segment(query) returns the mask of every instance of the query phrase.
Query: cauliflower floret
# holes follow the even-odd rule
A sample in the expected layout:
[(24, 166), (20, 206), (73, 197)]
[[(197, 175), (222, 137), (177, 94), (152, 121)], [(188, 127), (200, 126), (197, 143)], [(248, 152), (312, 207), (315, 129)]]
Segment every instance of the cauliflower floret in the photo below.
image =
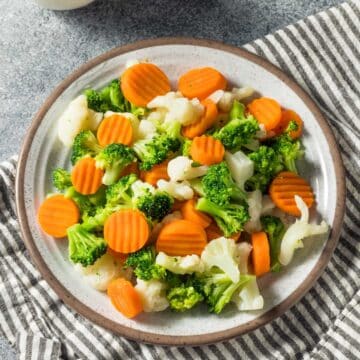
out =
[(171, 196), (176, 199), (182, 201), (192, 199), (194, 195), (194, 192), (190, 185), (187, 181), (178, 182), (172, 181), (168, 181), (161, 179), (157, 181), (157, 186), (159, 190), (166, 192)]
[(172, 272), (178, 274), (190, 274), (196, 272), (204, 272), (205, 268), (204, 264), (198, 255), (189, 255), (181, 257), (182, 256), (169, 256), (162, 252), (160, 252), (156, 258), (156, 264), (160, 265)]
[(248, 211), (249, 211), (250, 219), (244, 226), (244, 229), (248, 232), (252, 233), (253, 232), (260, 231), (261, 229), (260, 217), (262, 212), (262, 194), (260, 190), (255, 190), (255, 191), (248, 193), (247, 201), (249, 206)]
[(309, 224), (309, 210), (302, 198), (296, 195), (295, 196), (295, 201), (297, 206), (301, 213), (301, 218), (291, 225), (289, 227), (286, 231), (284, 235), (282, 240), (280, 249), (279, 260), (282, 265), (288, 265), (292, 259), (294, 252), (297, 248), (302, 248), (303, 244), (302, 239), (309, 236), (324, 234), (328, 232), (328, 226), (325, 221), (321, 221), (320, 225), (313, 224)]
[(153, 194), (155, 193), (155, 189), (151, 184), (144, 182), (140, 180), (136, 180), (131, 186), (131, 189), (133, 193), (133, 198), (134, 200), (148, 193)]
[(106, 253), (97, 260), (94, 264), (90, 266), (84, 267), (80, 264), (75, 265), (76, 270), (81, 273), (89, 284), (96, 289), (100, 291), (106, 291), (109, 283), (114, 279), (120, 276), (130, 279), (131, 275), (131, 271), (122, 269), (122, 262), (118, 259), (108, 253)]
[(177, 181), (188, 180), (199, 177), (205, 175), (208, 169), (208, 166), (204, 166), (194, 167), (192, 165), (193, 161), (185, 156), (179, 156), (169, 161), (168, 165), (167, 170), (169, 176), (172, 181)]
[(70, 147), (73, 143), (75, 136), (83, 130), (90, 130), (95, 131), (97, 128), (102, 118), (102, 113), (97, 113), (93, 111), (88, 109), (87, 100), (86, 95), (80, 95), (68, 104), (68, 106), (60, 117), (58, 121), (58, 136), (60, 140), (65, 144), (63, 145)]
[(221, 99), (224, 96), (225, 92), (224, 90), (216, 90), (216, 91), (209, 95), (207, 99), (211, 100), (212, 101), (216, 104), (218, 104), (218, 103)]
[(262, 200), (262, 206), (261, 215), (266, 215), (270, 214), (275, 207), (275, 205), (271, 199), (269, 195), (263, 195)]
[(235, 292), (232, 298), (232, 300), (237, 306), (240, 311), (259, 310), (263, 308), (264, 304), (264, 300), (262, 296), (259, 291), (255, 275), (251, 277), (244, 286), (240, 287), (240, 289)]
[(232, 175), (236, 183), (240, 188), (244, 190), (244, 185), (247, 180), (253, 175), (254, 171), (254, 164), (242, 151), (238, 151), (233, 154), (229, 152), (225, 152), (225, 159), (228, 165)]
[(234, 283), (238, 282), (240, 278), (240, 273), (236, 259), (236, 245), (234, 239), (228, 239), (224, 237), (222, 237), (213, 240), (207, 244), (202, 253), (201, 258), (204, 263), (206, 268), (209, 269), (214, 266), (218, 267), (227, 274)]
[(253, 88), (249, 87), (245, 87), (241, 88), (233, 88), (231, 92), (228, 91), (224, 92), (223, 96), (220, 98), (217, 104), (220, 110), (224, 112), (229, 112), (232, 106), (234, 100), (239, 100), (239, 101), (248, 97), (252, 95), (254, 92)]
[(141, 299), (143, 306), (143, 310), (146, 312), (156, 312), (165, 310), (169, 305), (168, 301), (166, 297), (166, 292), (167, 286), (162, 282), (158, 280), (153, 279), (148, 281), (140, 280), (142, 279), (137, 279), (137, 283), (135, 289), (139, 295)]
[(239, 268), (240, 272), (241, 275), (249, 273), (248, 272), (248, 260), (252, 247), (249, 243), (245, 242), (241, 242), (237, 244), (236, 245), (235, 258)]
[(156, 134), (156, 128), (155, 124), (152, 121), (144, 119), (142, 120), (141, 120), (138, 128), (138, 132), (136, 140), (145, 139), (149, 139), (153, 138)]

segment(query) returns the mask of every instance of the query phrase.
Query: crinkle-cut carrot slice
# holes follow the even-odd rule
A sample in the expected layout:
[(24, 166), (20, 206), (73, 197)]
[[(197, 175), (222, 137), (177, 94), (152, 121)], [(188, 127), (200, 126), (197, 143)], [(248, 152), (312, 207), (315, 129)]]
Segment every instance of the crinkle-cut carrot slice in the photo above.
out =
[(200, 225), (187, 220), (174, 220), (163, 227), (158, 236), (156, 243), (156, 248), (157, 252), (161, 251), (171, 256), (183, 256), (195, 254), (200, 255), (207, 243), (207, 239), (205, 231)]
[(277, 207), (286, 213), (296, 216), (300, 216), (301, 213), (296, 204), (294, 196), (296, 195), (300, 196), (309, 208), (313, 205), (314, 201), (314, 194), (311, 187), (306, 180), (302, 178), (295, 173), (286, 171), (287, 172), (282, 172), (277, 175), (272, 182), (269, 189), (269, 194), (272, 200)]
[(199, 100), (203, 100), (217, 90), (226, 90), (227, 82), (224, 76), (217, 70), (211, 67), (203, 67), (201, 68), (197, 68), (190, 70), (184, 74), (179, 78), (178, 84), (178, 88), (181, 93), (186, 97), (191, 98), (198, 98)]
[(163, 179), (168, 181), (170, 178), (167, 171), (167, 167), (169, 162), (169, 160), (167, 160), (163, 162), (152, 167), (151, 170), (145, 171), (141, 171), (141, 175), (140, 176), (143, 181), (155, 186), (157, 185), (158, 180)]
[(260, 276), (270, 271), (270, 248), (269, 243), (266, 232), (258, 232), (251, 235), (252, 249), (252, 259), (253, 269), (256, 276)]
[(182, 135), (190, 139), (192, 139), (197, 136), (204, 135), (205, 131), (212, 127), (217, 120), (218, 112), (216, 104), (210, 99), (206, 99), (201, 102), (204, 106), (204, 113), (198, 121), (193, 124), (186, 126), (182, 128)]
[(107, 145), (114, 143), (120, 143), (128, 146), (132, 144), (133, 138), (133, 129), (130, 120), (124, 116), (115, 114), (105, 118), (102, 122), (101, 122), (97, 131), (97, 138), (100, 145), (104, 147)]
[(282, 112), (281, 119), (279, 124), (276, 128), (272, 129), (275, 134), (275, 135), (279, 135), (283, 133), (287, 128), (290, 122), (293, 121), (298, 125), (298, 129), (296, 130), (290, 131), (289, 134), (292, 139), (296, 139), (300, 137), (302, 135), (303, 127), (303, 122), (299, 115), (294, 111), (289, 109), (282, 110)]
[(218, 163), (222, 161), (225, 153), (225, 149), (221, 142), (211, 136), (204, 135), (202, 136), (194, 138), (191, 144), (190, 150), (190, 154), (192, 158), (195, 162), (198, 162), (203, 165), (210, 165)]
[(145, 107), (151, 100), (157, 96), (166, 94), (171, 90), (170, 82), (167, 76), (160, 68), (153, 64), (147, 63), (139, 63), (128, 68), (121, 76), (121, 89), (126, 99), (135, 105)]
[(144, 214), (137, 210), (121, 210), (112, 214), (106, 221), (104, 227), (104, 238), (110, 248), (115, 251), (120, 253), (127, 254), (140, 250), (146, 243), (149, 237), (150, 231), (149, 226), (145, 217)]
[(280, 104), (275, 100), (267, 97), (263, 97), (258, 99), (253, 100), (248, 106), (248, 111), (256, 118), (259, 123), (264, 125), (266, 130), (268, 131), (272, 130), (278, 126), (280, 122), (282, 113), (281, 114), (281, 109)]
[(77, 162), (72, 171), (71, 176), (71, 180), (74, 187), (76, 191), (84, 195), (95, 194), (100, 187), (102, 183), (102, 178), (104, 174), (103, 170), (96, 167), (96, 163), (94, 159), (89, 157), (85, 157)]
[(65, 237), (67, 228), (79, 222), (80, 213), (78, 208), (74, 201), (65, 197), (62, 195), (54, 195), (44, 200), (40, 206), (38, 213), (38, 221), (41, 228), (47, 234), (57, 238)]

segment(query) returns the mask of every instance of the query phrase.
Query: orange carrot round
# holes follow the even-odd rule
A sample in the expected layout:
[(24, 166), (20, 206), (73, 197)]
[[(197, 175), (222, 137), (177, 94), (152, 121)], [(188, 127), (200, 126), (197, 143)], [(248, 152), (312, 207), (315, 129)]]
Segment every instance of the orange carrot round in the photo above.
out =
[(146, 63), (141, 63), (132, 66), (125, 71), (121, 77), (121, 89), (126, 99), (137, 106), (145, 107), (151, 100), (157, 96), (165, 94), (171, 90), (169, 79), (161, 69), (154, 64)]
[(97, 131), (97, 138), (100, 145), (104, 147), (107, 145), (114, 143), (120, 143), (128, 146), (132, 144), (133, 138), (133, 129), (130, 120), (121, 115), (115, 114), (106, 118), (101, 122), (99, 127)]
[(181, 212), (184, 219), (195, 223), (200, 225), (201, 227), (205, 228), (209, 226), (210, 225), (212, 221), (211, 217), (200, 211), (195, 208), (195, 201), (194, 199), (190, 199), (185, 202), (181, 208)]
[(146, 243), (149, 237), (150, 231), (149, 226), (145, 217), (144, 214), (136, 210), (121, 210), (114, 213), (106, 220), (104, 227), (104, 238), (110, 248), (117, 252), (125, 254), (131, 253), (141, 249)]
[(270, 249), (268, 240), (267, 236), (265, 232), (258, 232), (251, 235), (252, 249), (252, 260), (254, 272), (256, 276), (260, 276), (270, 271)]
[(292, 110), (286, 109), (288, 110), (282, 110), (282, 114), (281, 119), (279, 125), (275, 128), (273, 130), (276, 135), (280, 135), (281, 134), (286, 130), (290, 122), (290, 121), (294, 121), (298, 126), (298, 129), (295, 131), (290, 131), (289, 134), (292, 139), (296, 139), (300, 137), (302, 135), (303, 127), (303, 122), (299, 115), (294, 111)]
[(270, 98), (262, 97), (254, 100), (248, 105), (248, 109), (251, 114), (257, 119), (259, 123), (264, 125), (267, 131), (272, 130), (278, 126), (280, 122), (281, 118), (281, 108), (279, 103), (275, 100)]
[(186, 126), (182, 128), (182, 136), (192, 139), (197, 136), (204, 135), (205, 131), (212, 127), (217, 120), (218, 112), (216, 104), (210, 99), (206, 99), (201, 102), (204, 106), (204, 113), (198, 121), (193, 124)]
[(133, 285), (127, 280), (123, 278), (119, 278), (114, 280), (109, 284), (107, 289), (107, 293), (114, 307), (125, 316), (129, 318), (133, 318), (142, 312), (143, 308), (141, 299), (139, 295), (136, 291)]
[(80, 214), (79, 209), (73, 200), (66, 198), (62, 195), (54, 195), (44, 200), (40, 206), (38, 213), (38, 221), (41, 228), (47, 234), (57, 238), (65, 237), (67, 228), (79, 222)]
[(74, 187), (76, 191), (84, 195), (88, 195), (96, 193), (100, 187), (102, 183), (102, 178), (104, 174), (103, 170), (96, 168), (96, 163), (94, 159), (89, 157), (87, 157), (78, 161), (74, 167), (71, 174), (71, 180)]
[(187, 72), (180, 77), (178, 83), (178, 88), (181, 93), (186, 97), (191, 98), (189, 99), (196, 98), (202, 100), (206, 98), (210, 95), (217, 90), (223, 90), (227, 87), (227, 82), (224, 76), (217, 70), (213, 68), (209, 67), (199, 68), (193, 69)]
[(314, 201), (314, 194), (311, 187), (306, 180), (302, 178), (295, 173), (286, 171), (278, 174), (272, 182), (269, 189), (269, 194), (272, 200), (277, 207), (286, 213), (296, 216), (300, 216), (301, 213), (296, 204), (294, 197), (296, 195), (300, 196), (304, 201), (309, 208), (311, 207)]
[(167, 160), (163, 162), (152, 167), (151, 170), (146, 171), (142, 171), (140, 176), (143, 181), (155, 186), (157, 185), (157, 181), (161, 179), (167, 180), (171, 180), (167, 172), (167, 168), (169, 160)]
[(190, 154), (192, 158), (195, 162), (198, 162), (203, 165), (210, 165), (215, 164), (221, 162), (224, 156), (225, 152), (224, 147), (220, 141), (210, 136), (203, 135), (199, 137), (195, 137), (192, 142), (190, 149)]
[(207, 243), (207, 240), (205, 230), (199, 225), (187, 220), (174, 220), (164, 226), (160, 232), (156, 242), (156, 248), (157, 252), (161, 251), (171, 256), (184, 256), (194, 254), (200, 255)]

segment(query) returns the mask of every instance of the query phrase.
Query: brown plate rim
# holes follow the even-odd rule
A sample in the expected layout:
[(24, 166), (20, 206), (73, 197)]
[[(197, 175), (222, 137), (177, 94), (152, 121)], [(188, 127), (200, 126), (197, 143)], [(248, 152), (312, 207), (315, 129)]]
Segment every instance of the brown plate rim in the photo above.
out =
[[(212, 40), (189, 38), (161, 38), (140, 41), (115, 48), (87, 62), (67, 77), (48, 97), (35, 116), (25, 137), (19, 158), (16, 177), (16, 205), (21, 232), (27, 248), (40, 273), (63, 301), (82, 315), (95, 323), (126, 338), (147, 343), (166, 345), (202, 345), (226, 340), (244, 334), (268, 323), (281, 315), (303, 297), (322, 273), (328, 263), (337, 244), (339, 238), (345, 211), (345, 174), (342, 159), (333, 132), (316, 104), (304, 90), (289, 76), (266, 60), (243, 49)], [(160, 335), (129, 328), (106, 318), (92, 310), (73, 296), (56, 278), (51, 272), (42, 258), (36, 246), (31, 233), (26, 215), (24, 197), (24, 173), (29, 152), (33, 138), (43, 118), (51, 106), (64, 90), (82, 75), (102, 62), (119, 55), (138, 49), (162, 45), (191, 45), (219, 49), (246, 59), (266, 69), (292, 89), (301, 98), (312, 113), (320, 126), (328, 142), (335, 169), (337, 189), (335, 216), (329, 238), (317, 263), (308, 276), (297, 289), (279, 304), (256, 319), (244, 324), (222, 331), (206, 334), (191, 336), (182, 336)]]

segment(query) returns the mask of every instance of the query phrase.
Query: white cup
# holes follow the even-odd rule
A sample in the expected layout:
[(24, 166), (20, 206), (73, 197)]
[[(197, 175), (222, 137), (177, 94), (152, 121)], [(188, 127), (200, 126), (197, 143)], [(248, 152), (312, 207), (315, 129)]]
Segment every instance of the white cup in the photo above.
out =
[(36, 0), (37, 3), (41, 6), (48, 9), (55, 10), (69, 10), (79, 8), (87, 5), (94, 1), (95, 0)]

